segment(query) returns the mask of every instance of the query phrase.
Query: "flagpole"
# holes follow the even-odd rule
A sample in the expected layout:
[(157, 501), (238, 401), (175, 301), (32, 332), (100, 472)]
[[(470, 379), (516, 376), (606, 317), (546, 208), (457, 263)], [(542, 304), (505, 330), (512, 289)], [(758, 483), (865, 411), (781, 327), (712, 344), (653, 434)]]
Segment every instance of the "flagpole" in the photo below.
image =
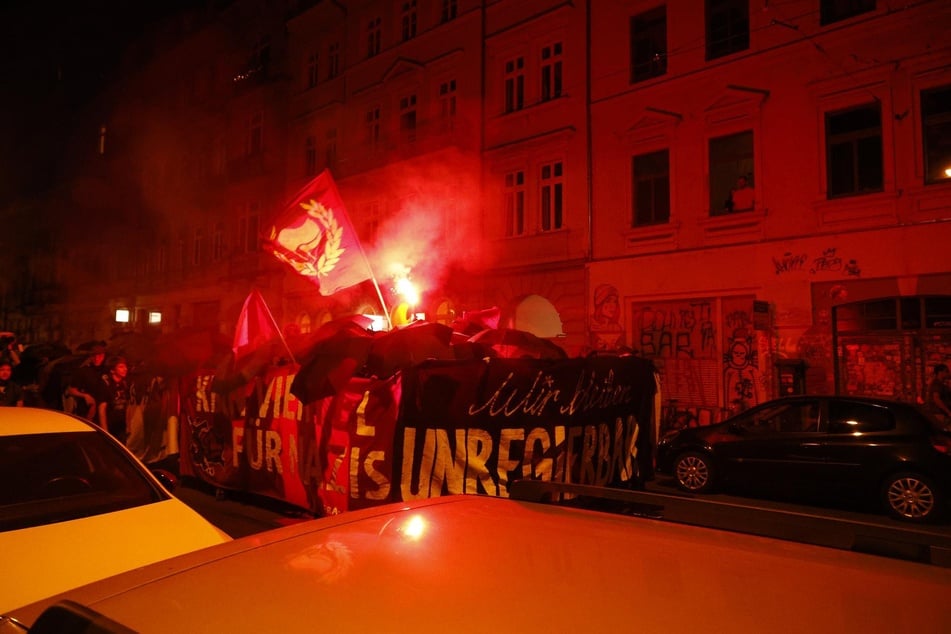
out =
[(392, 330), (393, 327), (388, 308), (387, 307), (379, 284), (373, 269), (359, 240), (357, 242), (360, 253), (363, 258), (368, 271), (370, 272), (370, 278), (376, 291), (386, 320), (387, 330)]
[(297, 364), (297, 362), (292, 351), (285, 338), (281, 329), (267, 304), (261, 295), (261, 301), (273, 328), (275, 329), (292, 363)]

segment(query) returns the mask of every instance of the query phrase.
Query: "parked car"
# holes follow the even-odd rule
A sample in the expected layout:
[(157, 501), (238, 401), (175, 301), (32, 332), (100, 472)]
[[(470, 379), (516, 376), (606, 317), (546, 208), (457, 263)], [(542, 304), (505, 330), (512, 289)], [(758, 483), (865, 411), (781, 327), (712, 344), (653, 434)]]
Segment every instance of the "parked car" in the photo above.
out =
[[(5, 632), (40, 634), (71, 632), (357, 632), (601, 632), (637, 631), (654, 632), (909, 632), (946, 631), (951, 618), (947, 597), (951, 576), (950, 568), (751, 534), (753, 530), (792, 527), (796, 536), (815, 534), (846, 544), (838, 524), (826, 524), (813, 516), (742, 516), (738, 530), (716, 530), (653, 517), (710, 518), (709, 502), (631, 491), (573, 485), (571, 507), (527, 501), (561, 496), (547, 488), (521, 499), (473, 495), (445, 496), (351, 511), (262, 533), (125, 573), (8, 613)], [(555, 484), (517, 480), (509, 491), (518, 498), (525, 482), (542, 486)], [(888, 534), (880, 542), (886, 547), (903, 536)], [(934, 552), (947, 553), (951, 540), (946, 537)], [(616, 501), (634, 514), (608, 509)], [(900, 552), (927, 553), (929, 548), (918, 547)]]
[(657, 471), (673, 476), (681, 489), (694, 493), (708, 493), (721, 486), (733, 485), (747, 491), (785, 494), (792, 493), (814, 499), (847, 500), (866, 499), (898, 519), (919, 522), (934, 520), (945, 510), (951, 482), (951, 435), (915, 405), (884, 400), (843, 396), (799, 396), (768, 401), (717, 424), (680, 430), (660, 440), (657, 451)]
[[(0, 610), (15, 607), (95, 580), (204, 547), (230, 541), (229, 537), (168, 492), (162, 482), (114, 438), (94, 424), (61, 412), (30, 408), (0, 408), (0, 549), (3, 573), (0, 583)], [(174, 475), (160, 472), (166, 483), (172, 484)]]

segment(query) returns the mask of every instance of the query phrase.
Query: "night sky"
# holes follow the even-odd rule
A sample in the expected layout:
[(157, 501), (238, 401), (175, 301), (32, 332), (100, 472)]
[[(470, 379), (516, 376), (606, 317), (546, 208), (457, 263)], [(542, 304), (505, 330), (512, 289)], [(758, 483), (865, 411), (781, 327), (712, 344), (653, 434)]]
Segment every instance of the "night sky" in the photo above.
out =
[(60, 150), (81, 109), (114, 75), (121, 52), (130, 39), (138, 36), (149, 23), (185, 5), (195, 5), (197, 0), (80, 0), (72, 2), (43, 2), (36, 0), (0, 0), (0, 91), (2, 95), (0, 117), (0, 212), (12, 201), (37, 194), (48, 188), (58, 175)]

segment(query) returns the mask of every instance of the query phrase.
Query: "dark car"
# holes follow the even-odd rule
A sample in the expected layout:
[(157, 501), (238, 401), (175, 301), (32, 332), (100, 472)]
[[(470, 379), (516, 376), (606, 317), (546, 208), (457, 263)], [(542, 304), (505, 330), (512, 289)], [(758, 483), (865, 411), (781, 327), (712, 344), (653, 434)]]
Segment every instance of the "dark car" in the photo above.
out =
[(876, 503), (895, 518), (919, 522), (934, 520), (945, 511), (951, 483), (951, 435), (915, 405), (877, 399), (840, 396), (800, 396), (768, 401), (718, 424), (681, 430), (662, 439), (658, 445), (657, 470), (674, 477), (679, 487), (688, 492), (707, 493), (722, 485), (762, 493), (852, 502), (863, 500)]

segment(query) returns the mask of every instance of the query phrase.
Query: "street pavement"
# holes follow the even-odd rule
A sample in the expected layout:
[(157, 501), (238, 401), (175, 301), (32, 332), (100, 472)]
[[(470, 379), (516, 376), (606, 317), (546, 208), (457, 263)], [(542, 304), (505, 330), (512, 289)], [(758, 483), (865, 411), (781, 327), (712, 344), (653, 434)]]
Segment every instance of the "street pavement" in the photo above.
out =
[(268, 530), (313, 519), (312, 515), (302, 509), (283, 504), (278, 501), (237, 491), (223, 491), (219, 493), (212, 487), (202, 482), (189, 478), (182, 478), (174, 492), (176, 496), (214, 525), (232, 537), (237, 538), (255, 534)]
[[(174, 494), (213, 524), (234, 538), (238, 538), (313, 519), (313, 515), (304, 510), (274, 499), (239, 491), (223, 491), (219, 493), (213, 486), (193, 478), (181, 478)], [(703, 497), (708, 500), (804, 513), (812, 513), (823, 516), (861, 522), (871, 525), (911, 530), (912, 526), (877, 513), (868, 513), (829, 507), (816, 507), (790, 502), (739, 497), (726, 494), (714, 494)], [(682, 496), (671, 479), (660, 477), (646, 484), (647, 492)], [(951, 538), (951, 523), (946, 521), (936, 525), (914, 526), (914, 531), (931, 533), (943, 539)]]

